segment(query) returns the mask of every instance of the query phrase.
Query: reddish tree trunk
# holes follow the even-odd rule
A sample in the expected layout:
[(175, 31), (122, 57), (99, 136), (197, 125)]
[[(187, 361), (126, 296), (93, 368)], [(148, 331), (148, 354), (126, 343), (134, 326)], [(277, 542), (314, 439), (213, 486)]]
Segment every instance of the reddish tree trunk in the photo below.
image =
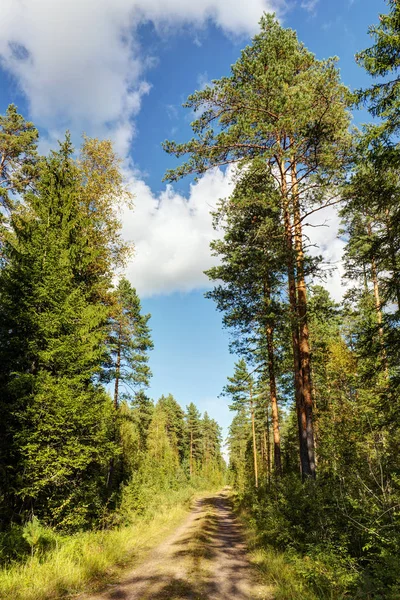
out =
[(309, 339), (309, 332), (307, 318), (307, 297), (304, 270), (304, 258), (301, 217), (300, 212), (296, 164), (292, 163), (291, 173), (292, 185), (291, 196), (292, 194), (294, 226), (296, 261), (297, 297), (298, 304), (297, 304), (299, 328), (300, 362), (301, 363), (302, 383), (303, 398), (306, 421), (305, 425), (306, 427), (305, 433), (309, 463), (309, 469), (307, 473), (303, 472), (303, 476), (310, 476), (314, 478), (316, 474), (315, 461), (315, 452), (313, 418), (313, 401), (311, 371), (311, 361)]
[(297, 304), (296, 283), (294, 271), (293, 246), (293, 239), (288, 196), (285, 161), (283, 159), (280, 164), (281, 172), (281, 189), (286, 247), (287, 261), (289, 302), (291, 313), (291, 324), (294, 370), (295, 397), (299, 436), (300, 464), (303, 478), (310, 475), (310, 465), (307, 444), (307, 423), (306, 412), (303, 397), (303, 383), (300, 354), (299, 327), (298, 323)]

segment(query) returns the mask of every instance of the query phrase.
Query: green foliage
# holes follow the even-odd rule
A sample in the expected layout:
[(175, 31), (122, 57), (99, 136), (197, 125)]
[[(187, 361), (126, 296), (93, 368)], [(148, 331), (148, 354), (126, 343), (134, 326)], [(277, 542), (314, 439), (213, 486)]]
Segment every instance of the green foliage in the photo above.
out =
[(38, 159), (37, 150), (38, 131), (31, 122), (26, 121), (17, 111), (17, 107), (12, 104), (8, 108), (5, 115), (0, 115), (0, 203), (3, 208), (12, 209), (15, 203), (14, 194), (24, 192), (28, 186), (34, 184), (37, 177), (37, 172), (36, 168)]
[[(189, 155), (189, 159), (185, 164), (167, 172), (167, 179), (175, 180), (189, 173), (199, 174), (211, 167), (236, 162), (246, 162), (260, 156), (271, 166), (277, 164), (277, 156), (283, 154), (290, 159), (295, 151), (307, 174), (312, 173), (322, 165), (330, 171), (339, 157), (338, 148), (344, 149), (349, 143), (348, 131), (349, 116), (345, 109), (349, 99), (347, 90), (340, 83), (334, 60), (318, 61), (298, 40), (295, 32), (282, 27), (273, 15), (264, 15), (260, 22), (260, 33), (254, 37), (252, 43), (243, 50), (239, 59), (231, 68), (231, 75), (214, 81), (203, 90), (197, 91), (187, 99), (185, 106), (201, 114), (191, 125), (195, 136), (187, 143), (164, 142), (164, 149), (178, 157)], [(291, 135), (296, 139), (296, 146), (280, 141), (279, 136), (285, 137)]]
[(43, 552), (55, 546), (57, 538), (52, 530), (43, 526), (35, 516), (23, 526), (22, 538), (30, 545), (32, 556), (39, 551)]
[(27, 195), (24, 206), (14, 212), (12, 219), (14, 233), (9, 238), (6, 249), (9, 260), (1, 274), (2, 296), (2, 406), (6, 416), (5, 424), (12, 441), (4, 450), (10, 473), (8, 485), (16, 490), (14, 507), (22, 513), (33, 510), (38, 516), (62, 527), (84, 527), (99, 513), (106, 463), (117, 451), (110, 438), (111, 408), (109, 398), (95, 380), (100, 369), (105, 347), (107, 309), (90, 299), (90, 292), (78, 280), (79, 257), (86, 251), (87, 246), (79, 212), (80, 198), (78, 172), (71, 158), (72, 150), (68, 138), (58, 151), (42, 162), (36, 192)]
[(151, 371), (148, 365), (148, 351), (153, 348), (148, 322), (151, 315), (142, 315), (140, 300), (135, 290), (126, 278), (122, 278), (115, 291), (115, 303), (112, 310), (112, 316), (110, 324), (110, 335), (108, 345), (109, 358), (103, 372), (103, 379), (109, 382), (115, 381), (114, 403), (118, 408), (120, 386), (124, 386), (128, 393), (136, 393), (149, 386)]
[[(351, 95), (340, 81), (335, 59), (320, 61), (270, 14), (262, 17), (259, 31), (226, 76), (190, 96), (184, 106), (198, 112), (192, 126), (194, 137), (185, 143), (164, 142), (165, 150), (187, 161), (166, 174), (169, 181), (229, 164), (236, 164), (235, 186), (230, 198), (219, 201), (213, 223), (222, 233), (210, 246), (220, 262), (206, 273), (215, 285), (206, 295), (214, 301), (232, 335), (230, 348), (239, 358), (224, 390), (236, 412), (229, 430), (229, 477), (254, 535), (254, 559), (269, 582), (276, 584), (275, 598), (395, 600), (399, 596), (400, 484), (399, 434), (400, 402), (400, 319), (399, 98), (398, 68), (400, 9), (396, 0), (388, 0), (389, 11), (370, 31), (375, 43), (356, 58), (372, 76), (383, 79), (357, 95), (381, 121), (366, 128), (354, 149), (348, 109)], [(226, 477), (218, 423), (189, 403), (185, 412), (171, 393), (154, 402), (144, 394), (151, 376), (147, 353), (153, 348), (148, 315), (143, 315), (137, 291), (125, 277), (113, 288), (114, 272), (125, 264), (131, 248), (122, 239), (117, 207), (130, 199), (111, 142), (86, 139), (76, 160), (68, 135), (57, 151), (39, 159), (36, 152), (37, 130), (11, 107), (0, 119), (0, 197), (10, 215), (1, 233), (2, 261), (0, 276), (0, 410), (1, 518), (1, 559), (28, 562), (7, 570), (0, 584), (12, 598), (42, 598), (73, 592), (114, 563), (132, 556), (132, 533), (141, 516), (146, 523), (176, 500), (185, 503), (194, 490), (221, 485)], [(338, 201), (343, 200), (342, 210), (346, 279), (353, 284), (340, 306), (312, 279), (321, 274), (319, 259), (309, 257), (302, 226), (308, 215)], [(114, 382), (114, 403), (102, 384)], [(39, 585), (28, 572), (28, 566), (44, 580)], [(314, 480), (314, 444), (319, 476)], [(81, 532), (68, 538), (56, 532)], [(90, 527), (104, 532), (81, 533)], [(16, 203), (15, 194), (23, 194), (23, 202)]]
[[(389, 10), (388, 14), (381, 14), (379, 18), (379, 24), (370, 26), (369, 33), (375, 42), (373, 46), (357, 54), (355, 59), (374, 78), (382, 78), (379, 82), (374, 84), (368, 89), (358, 91), (358, 101), (369, 103), (369, 109), (373, 116), (382, 118), (382, 123), (369, 128), (369, 133), (373, 138), (382, 137), (388, 142), (391, 135), (398, 132), (399, 124), (399, 103), (400, 99), (397, 73), (399, 66), (398, 58), (400, 46), (399, 36), (400, 28), (400, 8), (396, 0), (387, 0)], [(391, 74), (395, 77), (390, 79)]]
[(110, 576), (120, 577), (122, 568), (130, 564), (143, 554), (159, 544), (162, 539), (173, 531), (186, 514), (196, 489), (185, 485), (180, 490), (152, 496), (142, 515), (129, 514), (129, 518), (120, 526), (107, 530), (80, 532), (73, 535), (63, 536), (53, 534), (57, 543), (51, 547), (47, 547), (45, 552), (37, 552), (24, 563), (10, 564), (0, 571), (0, 598), (17, 600), (48, 600), (81, 593), (85, 588), (92, 588), (100, 583), (106, 585), (110, 580)]

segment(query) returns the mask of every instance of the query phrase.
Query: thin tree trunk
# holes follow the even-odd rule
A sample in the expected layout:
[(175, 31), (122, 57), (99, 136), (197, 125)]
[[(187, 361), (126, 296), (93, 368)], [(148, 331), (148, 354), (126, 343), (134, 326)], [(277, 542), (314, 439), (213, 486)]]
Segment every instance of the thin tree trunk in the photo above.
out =
[(383, 366), (386, 377), (388, 376), (388, 367), (387, 356), (385, 347), (384, 342), (384, 338), (383, 321), (379, 288), (376, 266), (374, 257), (371, 262), (371, 267), (372, 277), (374, 292), (374, 299), (376, 314), (377, 314), (378, 330), (379, 339), (381, 347), (381, 353)]
[(293, 240), (288, 198), (285, 161), (282, 159), (280, 164), (281, 174), (281, 189), (286, 247), (288, 279), (288, 289), (291, 314), (291, 324), (294, 370), (295, 398), (298, 424), (299, 440), (300, 462), (301, 473), (303, 478), (310, 475), (310, 466), (307, 445), (307, 439), (306, 428), (307, 422), (305, 408), (303, 398), (303, 388), (300, 357), (300, 351), (299, 334), (297, 312), (297, 304), (296, 285), (294, 272), (293, 249)]
[(270, 485), (271, 479), (271, 456), (270, 433), (270, 427), (268, 407), (267, 405), (266, 418), (266, 430), (264, 430), (264, 442), (266, 451), (267, 471), (267, 477), (268, 485)]
[(255, 487), (258, 488), (258, 475), (257, 452), (256, 441), (255, 428), (255, 424), (254, 411), (252, 391), (252, 385), (250, 382), (250, 404), (251, 418), (252, 426), (253, 448), (254, 467), (255, 481)]
[[(375, 310), (377, 315), (378, 331), (379, 340), (381, 348), (381, 355), (383, 367), (386, 378), (388, 378), (388, 367), (387, 356), (384, 341), (383, 319), (379, 288), (378, 278), (377, 271), (376, 262), (374, 257), (372, 257), (371, 262), (371, 273), (373, 286)], [(371, 226), (369, 223), (367, 229), (369, 235), (371, 238), (372, 234)]]
[[(269, 379), (270, 397), (272, 418), (274, 449), (274, 459), (275, 475), (282, 475), (281, 452), (278, 405), (277, 402), (277, 393), (275, 373), (275, 362), (273, 336), (273, 327), (270, 319), (268, 319), (266, 329), (267, 346)], [(268, 285), (264, 284), (264, 295), (268, 304), (270, 304), (270, 290)]]
[(193, 432), (191, 429), (190, 436), (190, 463), (189, 468), (190, 466), (190, 476), (192, 479), (193, 471)]
[(291, 177), (295, 243), (296, 259), (297, 291), (299, 326), (299, 333), (300, 355), (302, 379), (303, 399), (306, 416), (306, 431), (307, 449), (309, 460), (309, 472), (302, 474), (315, 478), (316, 474), (315, 463), (315, 453), (313, 419), (313, 405), (311, 371), (311, 362), (309, 340), (309, 334), (307, 318), (307, 297), (304, 270), (304, 257), (302, 233), (302, 226), (300, 218), (300, 212), (296, 165), (293, 161), (291, 168)]
[(385, 214), (386, 217), (385, 222), (390, 254), (390, 260), (392, 268), (393, 278), (395, 282), (394, 286), (395, 288), (395, 292), (398, 309), (400, 312), (400, 276), (399, 271), (397, 265), (397, 254), (395, 249), (393, 245), (393, 240), (392, 229), (390, 223), (390, 218), (389, 211), (390, 210), (386, 209)]
[(122, 325), (120, 322), (119, 327), (118, 343), (117, 350), (117, 356), (116, 365), (115, 378), (114, 401), (114, 407), (117, 411), (119, 404), (119, 382), (120, 378), (121, 358), (121, 347)]

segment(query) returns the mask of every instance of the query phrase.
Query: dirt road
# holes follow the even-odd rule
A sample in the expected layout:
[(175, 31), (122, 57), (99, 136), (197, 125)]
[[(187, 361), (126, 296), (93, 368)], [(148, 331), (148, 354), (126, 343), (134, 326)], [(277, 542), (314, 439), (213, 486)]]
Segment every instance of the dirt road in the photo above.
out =
[(225, 492), (214, 495), (197, 501), (194, 508), (183, 524), (166, 540), (148, 555), (141, 565), (132, 570), (120, 584), (109, 586), (106, 591), (94, 596), (86, 597), (86, 600), (176, 600), (180, 599), (197, 600), (273, 600), (273, 593), (256, 582), (256, 574), (248, 559), (240, 525), (234, 517)]

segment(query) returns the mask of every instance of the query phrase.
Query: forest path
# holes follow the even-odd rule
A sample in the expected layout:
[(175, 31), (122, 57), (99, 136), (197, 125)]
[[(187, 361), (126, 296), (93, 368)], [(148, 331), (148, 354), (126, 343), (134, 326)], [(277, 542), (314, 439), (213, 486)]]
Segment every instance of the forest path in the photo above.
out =
[(176, 600), (180, 599), (197, 600), (273, 600), (273, 595), (270, 589), (258, 584), (255, 572), (247, 556), (243, 533), (240, 525), (234, 516), (228, 498), (227, 490), (222, 492), (196, 501), (195, 506), (182, 525), (167, 539), (148, 555), (144, 561), (127, 575), (121, 583), (109, 586), (107, 591), (86, 598), (86, 600)]

